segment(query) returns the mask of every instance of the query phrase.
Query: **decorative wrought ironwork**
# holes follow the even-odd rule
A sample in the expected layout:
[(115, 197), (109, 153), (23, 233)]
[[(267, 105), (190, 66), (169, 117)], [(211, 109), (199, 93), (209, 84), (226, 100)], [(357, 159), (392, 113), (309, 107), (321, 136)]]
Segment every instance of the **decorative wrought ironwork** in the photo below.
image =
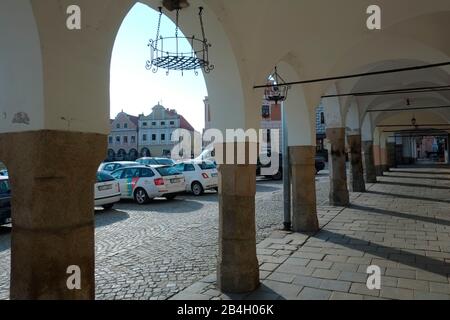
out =
[[(209, 61), (209, 49), (212, 45), (207, 41), (203, 20), (203, 7), (199, 7), (199, 17), (202, 34), (202, 39), (197, 38), (194, 34), (192, 37), (179, 37), (179, 15), (181, 8), (176, 8), (176, 28), (174, 37), (164, 37), (160, 35), (161, 21), (163, 13), (163, 8), (159, 7), (160, 14), (157, 29), (156, 39), (151, 39), (148, 45), (150, 48), (150, 60), (147, 61), (146, 68), (157, 74), (159, 68), (166, 69), (168, 75), (170, 70), (182, 71), (182, 75), (186, 71), (194, 70), (195, 74), (198, 75), (198, 70), (203, 69), (204, 73), (209, 73), (215, 68)], [(187, 40), (192, 48), (189, 52), (183, 52), (180, 48), (180, 42)]]
[(290, 86), (286, 85), (285, 80), (278, 74), (277, 67), (275, 67), (274, 73), (269, 76), (268, 81), (268, 85), (271, 85), (265, 89), (265, 100), (278, 104), (278, 103), (286, 100)]

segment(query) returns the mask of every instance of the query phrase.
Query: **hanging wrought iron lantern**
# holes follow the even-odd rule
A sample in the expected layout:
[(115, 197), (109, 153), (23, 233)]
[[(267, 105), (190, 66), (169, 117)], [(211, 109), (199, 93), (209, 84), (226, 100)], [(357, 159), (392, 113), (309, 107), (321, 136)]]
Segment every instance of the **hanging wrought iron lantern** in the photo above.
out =
[(265, 100), (277, 104), (286, 100), (287, 98), (290, 87), (286, 85), (286, 81), (278, 74), (277, 67), (275, 67), (274, 73), (269, 76), (268, 80), (268, 84), (272, 86), (265, 89)]
[[(206, 37), (203, 19), (203, 7), (199, 7), (199, 18), (202, 35), (201, 39), (194, 35), (191, 37), (184, 37), (179, 35), (179, 25), (180, 11), (187, 6), (182, 6), (183, 3), (177, 1), (178, 5), (172, 5), (171, 8), (176, 11), (176, 22), (175, 35), (172, 37), (163, 37), (160, 33), (161, 23), (163, 12), (163, 7), (158, 7), (160, 12), (157, 30), (156, 38), (149, 41), (150, 53), (150, 60), (147, 61), (146, 66), (147, 69), (157, 73), (159, 68), (167, 70), (167, 75), (172, 70), (181, 71), (181, 72), (193, 70), (198, 76), (198, 70), (203, 69), (204, 73), (209, 73), (215, 68), (209, 61), (209, 49), (211, 46)], [(187, 52), (180, 48), (180, 42), (188, 41), (192, 49)]]

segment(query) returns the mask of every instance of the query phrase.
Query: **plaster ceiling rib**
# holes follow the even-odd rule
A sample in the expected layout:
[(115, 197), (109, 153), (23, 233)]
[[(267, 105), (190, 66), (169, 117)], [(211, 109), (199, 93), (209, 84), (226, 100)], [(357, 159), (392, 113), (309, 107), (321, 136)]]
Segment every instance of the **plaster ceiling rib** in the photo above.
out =
[(422, 93), (426, 93), (446, 91), (450, 91), (450, 84), (445, 86), (431, 86), (427, 87), (409, 88), (396, 89), (390, 90), (374, 91), (360, 92), (340, 94), (330, 95), (325, 95), (320, 98), (333, 98), (337, 97), (358, 96), (375, 96), (390, 95), (401, 94)]
[[(411, 67), (400, 68), (369, 72), (331, 77), (315, 79), (284, 83), (281, 85), (287, 86), (307, 84), (339, 80), (355, 78), (371, 76), (396, 73), (412, 71), (428, 69), (442, 67), (450, 65), (450, 61), (445, 62), (423, 65), (419, 65)], [(273, 85), (259, 85), (252, 87), (255, 89), (269, 88)]]
[(370, 113), (379, 112), (393, 112), (406, 111), (425, 110), (445, 109), (450, 108), (450, 105), (446, 105), (448, 106), (441, 106), (421, 107), (417, 107), (405, 108), (385, 109), (375, 109), (367, 110), (366, 112)]
[[(412, 127), (412, 125), (410, 124), (391, 124), (387, 125), (378, 125), (375, 127), (382, 128), (399, 127)], [(416, 127), (446, 127), (450, 125), (448, 124), (424, 124), (420, 125), (416, 125)]]

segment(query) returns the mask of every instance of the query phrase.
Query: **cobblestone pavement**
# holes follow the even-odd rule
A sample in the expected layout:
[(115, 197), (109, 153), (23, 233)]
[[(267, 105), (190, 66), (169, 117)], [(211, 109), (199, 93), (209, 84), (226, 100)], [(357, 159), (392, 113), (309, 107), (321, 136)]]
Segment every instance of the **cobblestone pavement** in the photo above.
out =
[[(214, 273), (176, 295), (172, 299), (239, 299), (262, 300), (271, 299), (323, 300), (334, 299), (338, 300), (387, 299), (406, 300), (415, 299), (450, 300), (450, 168), (411, 168), (395, 169), (379, 179), (379, 183), (368, 186), (368, 193), (351, 195), (352, 205), (348, 208), (321, 207), (319, 211), (322, 230), (314, 235), (288, 233), (276, 231), (258, 245), (258, 254), (262, 284), (258, 290), (252, 293), (243, 295), (225, 295), (216, 290)], [(369, 290), (366, 284), (368, 276), (366, 272), (369, 265), (375, 265), (381, 268), (381, 290)]]
[[(124, 202), (117, 205), (113, 211), (96, 213), (96, 299), (166, 299), (216, 270), (218, 231), (218, 213), (217, 194), (209, 193), (201, 197), (183, 196), (169, 203), (165, 200), (157, 201), (145, 206), (139, 206), (131, 202)], [(274, 229), (281, 227), (283, 223), (281, 182), (267, 181), (259, 181), (257, 185), (257, 197), (256, 204), (257, 240), (261, 241), (271, 234)], [(9, 295), (10, 244), (10, 228), (0, 228), (0, 299), (7, 299)], [(322, 172), (317, 178), (317, 194), (319, 203), (324, 203), (328, 196), (328, 179), (327, 172)]]

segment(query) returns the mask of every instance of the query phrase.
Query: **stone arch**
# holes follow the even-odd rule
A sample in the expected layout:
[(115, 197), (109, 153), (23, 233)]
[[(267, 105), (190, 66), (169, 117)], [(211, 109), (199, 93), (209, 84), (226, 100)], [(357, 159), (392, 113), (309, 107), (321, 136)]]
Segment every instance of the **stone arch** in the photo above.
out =
[[(208, 38), (212, 40), (213, 44), (210, 50), (210, 58), (215, 67), (213, 72), (204, 75), (207, 88), (211, 111), (212, 127), (222, 130), (230, 128), (246, 128), (248, 120), (246, 114), (246, 105), (242, 81), (237, 59), (236, 58), (227, 34), (219, 20), (207, 2), (201, 0), (191, 1), (191, 5), (188, 9), (183, 9), (182, 15), (197, 17), (199, 5), (205, 7), (204, 18)], [(113, 27), (114, 38), (117, 33), (123, 20), (136, 3), (139, 2), (149, 6), (151, 9), (156, 10), (162, 3), (156, 0), (143, 0), (139, 1), (131, 0), (126, 0), (126, 4), (122, 5), (116, 10), (115, 21), (110, 22)], [(198, 18), (192, 19), (180, 19), (180, 28), (186, 36), (200, 33)], [(165, 10), (163, 13), (173, 21), (175, 20), (174, 14)], [(153, 31), (149, 31), (149, 38), (154, 37)]]
[(44, 128), (43, 70), (40, 38), (30, 1), (22, 0), (7, 0), (0, 3), (0, 41), (5, 44), (0, 50), (0, 133), (39, 130)]

